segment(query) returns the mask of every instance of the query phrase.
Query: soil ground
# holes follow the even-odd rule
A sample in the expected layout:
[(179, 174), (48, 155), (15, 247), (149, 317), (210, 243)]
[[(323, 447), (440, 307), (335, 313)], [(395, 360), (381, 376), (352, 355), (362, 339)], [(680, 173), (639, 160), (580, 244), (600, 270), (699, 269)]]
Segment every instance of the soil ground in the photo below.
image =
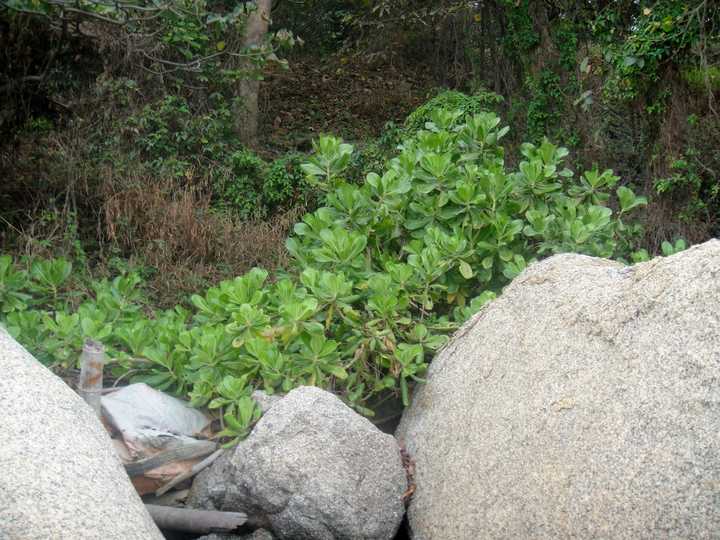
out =
[(317, 59), (308, 56), (292, 59), (288, 70), (271, 72), (261, 84), (260, 104), (261, 112), (260, 124), (261, 128), (259, 150), (271, 156), (294, 150), (305, 151), (310, 150), (312, 139), (323, 133), (332, 133), (350, 141), (359, 141), (378, 136), (388, 121), (399, 123), (413, 110), (423, 103), (434, 90), (431, 76), (420, 67), (409, 65), (393, 65), (386, 63), (369, 63), (360, 58), (337, 55), (320, 64)]

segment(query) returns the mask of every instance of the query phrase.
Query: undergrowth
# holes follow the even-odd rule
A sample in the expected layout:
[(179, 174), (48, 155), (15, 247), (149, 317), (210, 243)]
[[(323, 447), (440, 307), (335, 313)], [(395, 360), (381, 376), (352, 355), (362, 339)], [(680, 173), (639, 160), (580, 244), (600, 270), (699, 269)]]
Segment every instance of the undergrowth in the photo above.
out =
[(590, 170), (578, 178), (562, 164), (568, 152), (548, 142), (524, 145), (518, 169), (507, 170), (501, 140), (508, 130), (492, 112), (465, 116), (462, 111), (435, 109), (422, 129), (411, 134), (380, 173), (369, 173), (363, 183), (348, 177), (355, 148), (329, 136), (318, 139), (313, 157), (303, 167), (308, 182), (324, 193), (325, 205), (304, 216), (285, 245), (290, 255), (285, 270), (274, 273), (258, 268), (191, 297), (192, 307), (152, 311), (143, 292), (141, 276), (133, 272), (88, 283), (89, 299), (79, 302), (70, 281), (73, 267), (67, 259), (14, 261), (8, 256), (0, 257), (0, 309), (5, 327), (48, 366), (74, 366), (83, 341), (89, 337), (105, 343), (115, 377), (146, 382), (162, 390), (189, 397), (192, 404), (221, 410), (229, 439), (244, 437), (258, 413), (250, 394), (255, 387), (273, 393), (309, 383), (334, 391), (358, 411), (369, 415), (368, 400), (379, 393), (396, 392), (407, 405), (411, 384), (422, 381), (430, 359), (460, 324), (494, 296), (530, 262), (553, 253), (568, 251), (629, 260), (640, 228), (629, 216), (646, 201), (618, 183), (611, 171)]
[(299, 167), (303, 154), (288, 154), (275, 161), (268, 163), (253, 151), (243, 146), (235, 134), (231, 107), (223, 97), (218, 95), (211, 96), (206, 111), (195, 111), (187, 99), (174, 95), (168, 95), (156, 102), (145, 106), (137, 113), (128, 117), (121, 128), (124, 133), (133, 135), (131, 141), (126, 141), (124, 151), (130, 155), (136, 155), (156, 177), (184, 180), (200, 171), (207, 171), (205, 181), (213, 196), (213, 205), (242, 220), (265, 219), (280, 211), (301, 205), (308, 206), (312, 198)]

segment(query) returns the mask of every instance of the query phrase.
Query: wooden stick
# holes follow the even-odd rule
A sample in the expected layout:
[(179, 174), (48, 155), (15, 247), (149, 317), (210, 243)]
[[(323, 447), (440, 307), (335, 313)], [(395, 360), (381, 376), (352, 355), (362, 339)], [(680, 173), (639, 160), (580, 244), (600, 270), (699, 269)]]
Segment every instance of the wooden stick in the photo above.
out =
[(188, 479), (191, 478), (209, 466), (225, 451), (221, 448), (203, 460), (192, 467), (190, 471), (180, 474), (154, 492), (156, 496), (160, 496), (164, 494), (175, 486)]
[(247, 514), (236, 512), (206, 511), (146, 504), (145, 506), (153, 520), (160, 529), (179, 531), (201, 534), (206, 534), (214, 532), (231, 532), (239, 528), (247, 522)]
[(150, 470), (154, 469), (170, 462), (191, 459), (205, 456), (214, 452), (217, 448), (217, 442), (199, 440), (197, 441), (186, 442), (148, 458), (134, 462), (125, 464), (124, 466), (128, 476), (132, 477), (141, 475)]
[(103, 367), (105, 359), (105, 352), (104, 347), (101, 343), (90, 340), (86, 340), (81, 356), (81, 371), (78, 384), (78, 391), (80, 395), (93, 410), (99, 418), (101, 415), (101, 397), (103, 381)]

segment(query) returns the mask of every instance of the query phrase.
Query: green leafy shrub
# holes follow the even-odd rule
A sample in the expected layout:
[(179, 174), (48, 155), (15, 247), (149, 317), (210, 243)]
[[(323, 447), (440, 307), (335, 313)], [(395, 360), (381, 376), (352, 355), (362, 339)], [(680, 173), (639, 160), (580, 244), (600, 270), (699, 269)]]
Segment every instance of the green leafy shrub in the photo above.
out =
[(306, 204), (312, 200), (312, 194), (301, 170), (302, 154), (289, 154), (269, 164), (252, 151), (242, 146), (235, 135), (230, 108), (220, 95), (211, 96), (209, 109), (204, 113), (192, 110), (186, 99), (171, 94), (158, 102), (147, 106), (139, 113), (127, 119), (124, 131), (134, 134), (133, 144), (141, 149), (141, 158), (160, 176), (170, 175), (181, 180), (192, 176), (193, 170), (206, 171), (211, 181), (216, 205), (242, 219), (263, 218), (295, 204)]
[(125, 123), (125, 132), (132, 135), (132, 146), (138, 146), (142, 151), (142, 159), (150, 163), (153, 169), (161, 173), (169, 173), (175, 176), (184, 177), (189, 168), (212, 163), (224, 162), (229, 154), (240, 145), (234, 133), (231, 110), (227, 102), (218, 93), (210, 97), (208, 110), (204, 112), (193, 110), (185, 98), (169, 94), (157, 102), (145, 106), (139, 113), (128, 118)]
[(305, 207), (314, 206), (316, 193), (312, 190), (310, 185), (306, 182), (305, 175), (301, 166), (307, 159), (307, 155), (299, 153), (291, 153), (272, 162), (267, 169), (262, 186), (262, 195), (265, 206), (272, 209), (287, 208), (299, 205)]
[(527, 105), (527, 138), (533, 141), (538, 141), (551, 130), (556, 130), (561, 121), (561, 115), (563, 95), (561, 87), (561, 81), (559, 75), (553, 71), (546, 68), (535, 76), (527, 75), (525, 82), (525, 86), (530, 95)]
[(707, 68), (699, 67), (693, 67), (685, 68), (682, 73), (683, 78), (694, 91), (703, 92), (709, 89), (714, 92), (720, 90), (720, 66), (708, 66)]
[(314, 205), (316, 195), (311, 185), (307, 183), (301, 165), (307, 156), (297, 153), (292, 153), (268, 163), (248, 149), (242, 149), (232, 153), (228, 158), (229, 172), (221, 176), (216, 182), (216, 199), (218, 206), (243, 219), (265, 218), (274, 213), (296, 206), (306, 207)]
[(612, 72), (605, 85), (604, 92), (610, 99), (629, 100), (637, 98), (659, 82), (663, 74), (662, 68), (672, 60), (684, 56), (693, 48), (700, 50), (701, 35), (708, 29), (703, 29), (703, 25), (717, 17), (717, 10), (711, 9), (701, 17), (687, 3), (673, 0), (655, 2), (641, 9), (641, 4), (635, 4), (634, 8), (638, 11), (632, 18), (633, 24), (623, 33), (617, 32), (618, 24), (622, 24), (622, 14), (616, 10), (605, 10), (598, 18), (593, 25), (594, 32), (598, 40), (607, 42), (604, 48), (604, 58), (612, 67)]
[(3, 313), (10, 313), (27, 309), (29, 301), (32, 297), (25, 292), (28, 287), (28, 277), (26, 272), (15, 268), (11, 256), (5, 255), (0, 257), (0, 303)]
[(216, 189), (218, 205), (222, 208), (226, 209), (244, 219), (261, 216), (263, 212), (262, 198), (263, 180), (267, 166), (264, 160), (248, 149), (242, 149), (234, 152), (228, 156), (227, 161), (229, 173), (220, 177), (219, 185)]
[(404, 127), (409, 135), (424, 128), (425, 124), (430, 121), (434, 112), (439, 110), (456, 111), (459, 116), (474, 115), (490, 109), (503, 101), (502, 96), (488, 91), (479, 91), (473, 95), (469, 95), (453, 90), (447, 90), (441, 92), (411, 113), (406, 120)]
[(503, 45), (510, 54), (516, 54), (527, 53), (540, 43), (540, 36), (536, 30), (530, 10), (530, 0), (503, 0), (501, 4), (504, 4), (507, 11), (507, 31), (502, 39)]
[(720, 132), (720, 120), (713, 115), (692, 115), (687, 116), (686, 135), (686, 143), (680, 152), (675, 151), (664, 156), (664, 174), (654, 180), (653, 185), (657, 200), (672, 204), (674, 208), (674, 216), (693, 229), (710, 226), (712, 232), (717, 230), (715, 216), (720, 205), (720, 186), (718, 182), (717, 173), (720, 158), (715, 150), (715, 143)]
[(322, 135), (312, 144), (315, 154), (309, 158), (308, 162), (301, 166), (309, 182), (316, 187), (324, 191), (329, 191), (341, 183), (346, 181), (343, 174), (349, 167), (354, 149), (352, 145), (344, 143), (339, 139), (331, 136)]
[(559, 62), (563, 69), (568, 70), (572, 70), (576, 67), (578, 51), (578, 26), (576, 21), (562, 20), (552, 27), (553, 40), (558, 50), (559, 58)]
[(370, 172), (382, 172), (386, 167), (387, 162), (396, 152), (403, 139), (408, 136), (404, 128), (394, 122), (391, 121), (386, 123), (379, 137), (364, 144), (358, 146), (353, 154), (348, 170), (347, 177), (355, 179), (362, 179)]
[[(95, 295), (72, 313), (52, 302), (42, 314), (21, 307), (33, 305), (22, 296), (24, 276), (7, 265), (1, 276), (9, 276), (2, 307), (9, 330), (49, 364), (73, 362), (84, 337), (92, 337), (105, 343), (114, 362), (114, 372), (190, 398), (193, 405), (222, 409), (228, 437), (243, 437), (258, 414), (249, 398), (252, 388), (260, 387), (271, 393), (309, 384), (333, 390), (358, 410), (369, 415), (367, 400), (378, 393), (397, 392), (407, 404), (410, 385), (423, 380), (430, 359), (460, 324), (494, 296), (530, 262), (547, 254), (571, 251), (606, 257), (629, 257), (638, 226), (624, 221), (634, 209), (644, 204), (610, 172), (589, 171), (577, 179), (562, 163), (568, 152), (544, 140), (539, 146), (525, 144), (518, 170), (506, 170), (501, 140), (508, 130), (493, 113), (471, 115), (436, 109), (424, 129), (405, 141), (382, 175), (370, 172), (362, 185), (345, 180), (353, 148), (332, 137), (322, 137), (315, 145), (316, 153), (304, 168), (310, 183), (325, 190), (325, 205), (304, 217), (286, 243), (291, 259), (289, 268), (270, 279), (268, 272), (258, 268), (192, 297), (192, 312), (180, 307), (145, 317), (136, 277), (129, 275), (93, 285)], [(617, 215), (609, 205), (612, 192), (617, 195)]]

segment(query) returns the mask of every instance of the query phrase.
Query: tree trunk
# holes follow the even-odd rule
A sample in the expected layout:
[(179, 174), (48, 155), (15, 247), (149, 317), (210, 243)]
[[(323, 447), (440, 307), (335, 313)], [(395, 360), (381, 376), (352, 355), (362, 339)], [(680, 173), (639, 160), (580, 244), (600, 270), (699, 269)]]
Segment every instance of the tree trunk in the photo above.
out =
[[(236, 132), (242, 142), (251, 146), (256, 144), (257, 140), (259, 107), (258, 106), (259, 80), (241, 80), (238, 84), (237, 103), (234, 109)], [(263, 38), (268, 31), (270, 20), (270, 15), (272, 0), (256, 0), (256, 10), (251, 13), (248, 18), (243, 44), (246, 48), (261, 44)], [(253, 68), (251, 60), (243, 60), (240, 67), (252, 72)]]

